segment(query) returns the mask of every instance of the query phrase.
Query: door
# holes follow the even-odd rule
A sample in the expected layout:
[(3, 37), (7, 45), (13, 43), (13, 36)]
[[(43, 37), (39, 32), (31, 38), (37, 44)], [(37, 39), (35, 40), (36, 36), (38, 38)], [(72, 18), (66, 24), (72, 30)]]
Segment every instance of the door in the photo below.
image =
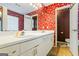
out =
[(72, 54), (77, 56), (78, 54), (78, 4), (75, 4), (70, 10), (70, 49), (72, 53)]
[(37, 16), (33, 16), (32, 19), (33, 25), (32, 23), (33, 27), (32, 25), (32, 30), (37, 30)]
[(25, 15), (24, 18), (24, 30), (27, 31), (32, 31), (32, 20), (31, 16), (29, 16)]
[(65, 39), (68, 38), (69, 38), (69, 8), (65, 8), (63, 9), (57, 10), (57, 40), (60, 41), (65, 42)]

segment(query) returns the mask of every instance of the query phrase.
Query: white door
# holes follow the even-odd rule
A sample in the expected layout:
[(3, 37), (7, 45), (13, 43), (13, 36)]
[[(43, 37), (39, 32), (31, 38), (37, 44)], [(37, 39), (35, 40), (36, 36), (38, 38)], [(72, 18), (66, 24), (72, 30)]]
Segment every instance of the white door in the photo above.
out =
[(78, 4), (77, 3), (75, 4), (74, 5), (70, 10), (70, 49), (73, 55), (77, 56), (78, 54)]
[(27, 31), (32, 31), (32, 20), (31, 16), (26, 16), (25, 14), (24, 19), (24, 30)]
[(18, 31), (19, 25), (18, 27), (19, 22), (18, 24), (19, 20), (19, 18), (17, 17), (8, 15), (8, 21), (7, 19), (8, 26), (7, 30), (10, 31)]

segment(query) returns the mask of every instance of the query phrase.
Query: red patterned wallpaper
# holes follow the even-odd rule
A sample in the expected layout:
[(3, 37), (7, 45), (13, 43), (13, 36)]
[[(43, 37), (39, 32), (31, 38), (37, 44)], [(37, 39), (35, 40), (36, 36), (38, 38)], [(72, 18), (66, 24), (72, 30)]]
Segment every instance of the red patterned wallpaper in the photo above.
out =
[(63, 6), (71, 5), (71, 3), (56, 3), (52, 4), (48, 6), (40, 8), (40, 9), (27, 14), (27, 15), (31, 15), (29, 16), (36, 14), (38, 14), (38, 29), (41, 30), (55, 30), (55, 9)]

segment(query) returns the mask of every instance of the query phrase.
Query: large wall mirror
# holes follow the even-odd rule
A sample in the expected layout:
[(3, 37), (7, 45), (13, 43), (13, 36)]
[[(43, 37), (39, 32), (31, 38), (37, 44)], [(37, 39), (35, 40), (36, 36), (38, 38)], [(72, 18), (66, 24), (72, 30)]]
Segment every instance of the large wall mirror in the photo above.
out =
[[(0, 31), (18, 31), (19, 29), (19, 18), (17, 14), (18, 13), (10, 12), (9, 12), (7, 8), (3, 6), (0, 6)], [(12, 15), (13, 13), (14, 15), (15, 16)], [(8, 14), (9, 13), (11, 14)]]
[(3, 30), (2, 25), (2, 19), (3, 9), (0, 5), (0, 31), (2, 31)]

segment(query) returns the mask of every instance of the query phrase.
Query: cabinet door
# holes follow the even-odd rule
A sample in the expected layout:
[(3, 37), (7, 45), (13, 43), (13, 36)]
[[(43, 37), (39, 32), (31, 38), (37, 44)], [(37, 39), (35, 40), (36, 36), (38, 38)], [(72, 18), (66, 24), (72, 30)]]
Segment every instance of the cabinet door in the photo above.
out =
[(46, 54), (45, 50), (46, 48), (44, 44), (43, 43), (39, 45), (37, 49), (37, 56), (45, 56)]
[(36, 56), (37, 54), (37, 47), (38, 45), (28, 50), (21, 54), (21, 56)]
[(47, 41), (46, 37), (41, 37), (40, 39), (39, 37), (40, 43), (37, 49), (37, 55), (40, 56), (45, 56), (46, 54), (46, 47), (47, 49), (46, 42), (47, 44), (46, 40)]
[(19, 52), (24, 53), (26, 53), (24, 52), (36, 46), (37, 44), (38, 46), (38, 40), (36, 39), (28, 42), (25, 42), (20, 44), (21, 51)]
[(31, 50), (28, 50), (21, 54), (21, 56), (33, 56), (33, 49), (29, 49)]
[(4, 48), (0, 49), (0, 56), (8, 56), (9, 54), (9, 50), (5, 49), (7, 48)]
[(48, 35), (43, 37), (42, 37), (38, 40), (42, 40), (39, 45), (37, 49), (37, 55), (42, 56), (46, 56), (51, 49), (53, 45), (53, 36), (52, 35)]
[(0, 49), (0, 55), (6, 56), (4, 55), (8, 56), (7, 55), (11, 56), (15, 56), (19, 55), (19, 51), (20, 53), (19, 49), (19, 45), (13, 45), (15, 46), (11, 46)]
[(53, 46), (54, 42), (54, 36), (52, 35), (48, 35), (48, 44), (47, 42), (48, 49), (48, 53), (49, 51)]

